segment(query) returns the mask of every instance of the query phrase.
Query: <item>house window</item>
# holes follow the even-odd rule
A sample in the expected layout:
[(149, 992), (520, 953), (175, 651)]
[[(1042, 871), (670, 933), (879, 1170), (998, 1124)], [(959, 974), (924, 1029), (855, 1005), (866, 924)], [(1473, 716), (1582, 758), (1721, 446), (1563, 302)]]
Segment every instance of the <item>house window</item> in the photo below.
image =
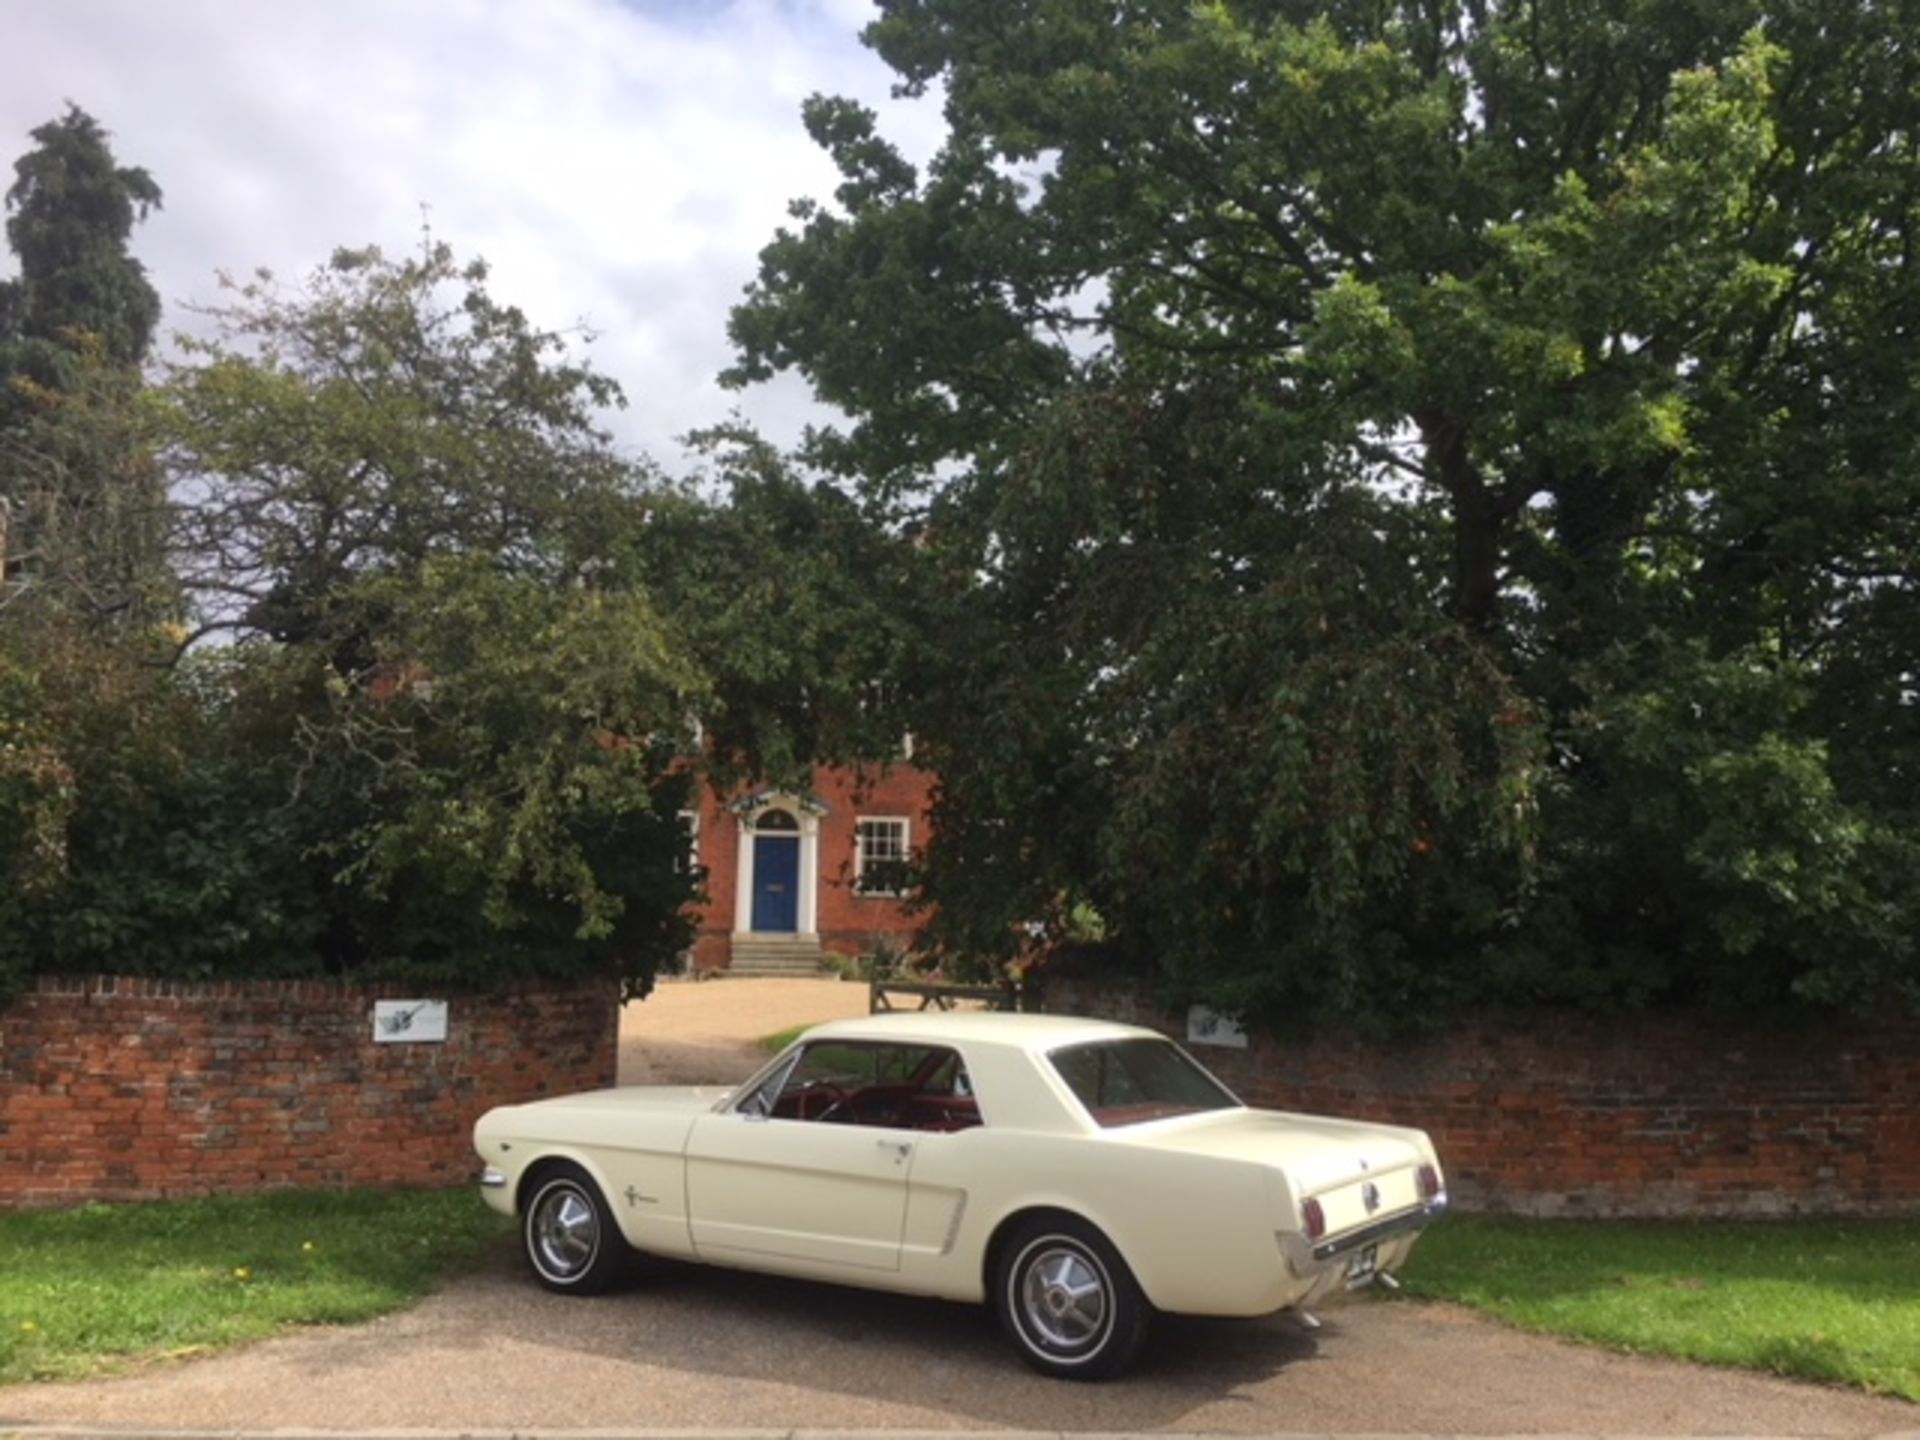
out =
[(906, 889), (906, 870), (909, 848), (908, 820), (896, 817), (857, 818), (856, 827), (855, 885), (856, 893), (868, 895), (898, 895)]
[(681, 859), (678, 868), (684, 873), (691, 873), (697, 870), (700, 864), (699, 847), (699, 813), (692, 810), (681, 810), (676, 814), (684, 841)]

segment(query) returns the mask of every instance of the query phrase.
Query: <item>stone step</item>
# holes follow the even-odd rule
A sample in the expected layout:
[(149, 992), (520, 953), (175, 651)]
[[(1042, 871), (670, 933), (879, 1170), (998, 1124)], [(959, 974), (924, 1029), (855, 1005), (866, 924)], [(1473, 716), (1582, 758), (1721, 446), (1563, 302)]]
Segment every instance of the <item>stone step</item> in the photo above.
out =
[(821, 951), (817, 942), (796, 937), (760, 937), (733, 941), (729, 967), (718, 973), (740, 977), (809, 977), (825, 973), (821, 961)]

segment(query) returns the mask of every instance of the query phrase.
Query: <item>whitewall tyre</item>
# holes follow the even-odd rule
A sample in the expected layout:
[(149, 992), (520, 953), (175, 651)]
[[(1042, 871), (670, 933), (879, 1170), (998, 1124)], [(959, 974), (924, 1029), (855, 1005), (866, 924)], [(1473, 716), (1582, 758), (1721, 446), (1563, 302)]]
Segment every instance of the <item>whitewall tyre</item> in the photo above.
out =
[(523, 1246), (536, 1278), (543, 1287), (561, 1294), (598, 1294), (619, 1277), (627, 1261), (629, 1250), (599, 1189), (583, 1171), (572, 1165), (547, 1167), (531, 1186), (521, 1214)]
[(1003, 1329), (1027, 1363), (1042, 1373), (1061, 1378), (1094, 1380), (1114, 1377), (1133, 1364), (1145, 1340), (1153, 1312), (1121, 1256), (1096, 1228), (1071, 1215), (1035, 1216), (1016, 1225), (998, 1249), (994, 1277), (994, 1301)]

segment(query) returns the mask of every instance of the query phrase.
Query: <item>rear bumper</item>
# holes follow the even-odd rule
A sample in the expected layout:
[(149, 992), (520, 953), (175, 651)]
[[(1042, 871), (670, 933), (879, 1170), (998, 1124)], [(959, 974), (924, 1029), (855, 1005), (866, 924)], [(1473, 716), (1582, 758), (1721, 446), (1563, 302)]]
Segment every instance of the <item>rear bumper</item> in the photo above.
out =
[(1279, 1238), (1289, 1271), (1297, 1278), (1314, 1282), (1310, 1299), (1315, 1299), (1336, 1285), (1344, 1275), (1344, 1260), (1370, 1247), (1379, 1247), (1379, 1271), (1390, 1273), (1404, 1261), (1418, 1232), (1445, 1214), (1449, 1207), (1445, 1193), (1422, 1205), (1316, 1243), (1297, 1233), (1282, 1234)]
[(1337, 1238), (1314, 1245), (1310, 1254), (1315, 1262), (1324, 1262), (1335, 1259), (1396, 1236), (1416, 1231), (1444, 1216), (1449, 1207), (1447, 1196), (1442, 1194), (1417, 1209), (1400, 1214), (1347, 1233)]

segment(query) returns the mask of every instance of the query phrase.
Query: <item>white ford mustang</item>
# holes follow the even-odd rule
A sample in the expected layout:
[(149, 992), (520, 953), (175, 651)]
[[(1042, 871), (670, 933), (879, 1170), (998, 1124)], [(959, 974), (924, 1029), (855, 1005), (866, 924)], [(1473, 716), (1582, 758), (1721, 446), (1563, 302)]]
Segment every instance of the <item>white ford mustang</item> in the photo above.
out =
[(1418, 1130), (1247, 1108), (1176, 1044), (1148, 1030), (1083, 1019), (1013, 1014), (889, 1014), (815, 1027), (738, 1089), (642, 1087), (600, 1091), (490, 1110), (474, 1127), (485, 1195), (495, 1208), (521, 1217), (525, 1249), (538, 1281), (557, 1292), (598, 1292), (634, 1252), (993, 1305), (1011, 1341), (1030, 1364), (1048, 1374), (1092, 1379), (1118, 1373), (1137, 1355), (1154, 1312), (1257, 1317), (1390, 1274), (1406, 1259), (1419, 1229), (1447, 1208), (1440, 1168), (1428, 1137)]

